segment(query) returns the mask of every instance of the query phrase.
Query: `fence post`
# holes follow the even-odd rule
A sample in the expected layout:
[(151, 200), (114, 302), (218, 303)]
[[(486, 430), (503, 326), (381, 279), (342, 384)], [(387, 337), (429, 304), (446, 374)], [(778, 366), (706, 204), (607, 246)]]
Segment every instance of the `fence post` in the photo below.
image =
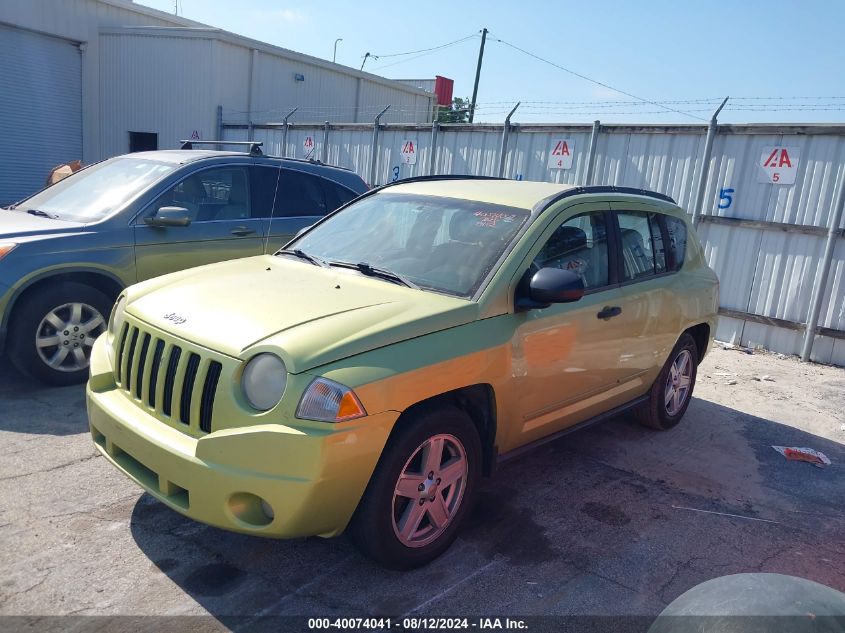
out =
[(223, 106), (218, 104), (216, 114), (216, 140), (223, 140)]
[(377, 168), (378, 150), (378, 142), (380, 123), (380, 117), (392, 106), (388, 105), (374, 118), (371, 154), (371, 159), (369, 180), (368, 185), (374, 188)]
[(504, 173), (506, 154), (507, 156), (508, 140), (511, 126), (510, 121), (512, 116), (519, 106), (521, 102), (518, 102), (507, 116), (504, 122), (500, 148), (499, 160), (497, 176), (502, 179)]
[(431, 142), (431, 146), (429, 154), (429, 159), (428, 174), (434, 176), (436, 164), (437, 140), (440, 125), (438, 121), (434, 120), (432, 123)]
[(330, 121), (325, 121), (324, 126), (324, 131), (323, 144), (321, 154), (321, 162), (325, 164), (328, 159), (328, 145), (330, 125)]
[(730, 97), (726, 97), (711, 117), (709, 124), (705, 143), (704, 152), (692, 214), (692, 222), (695, 227), (699, 223), (709, 172), (709, 166), (714, 138), (717, 132), (717, 119), (718, 115), (727, 102)]
[(601, 129), (601, 125), (599, 120), (595, 120), (593, 124), (588, 151), (586, 172), (584, 185), (588, 186), (592, 185), (595, 163), (597, 142)]
[(843, 208), (845, 208), (845, 176), (844, 176), (834, 205), (821, 264), (821, 271), (816, 280), (810, 304), (809, 316), (806, 323), (800, 361), (805, 362), (809, 360), (812, 350), (815, 336), (818, 326), (818, 320), (831, 267), (835, 248), (843, 215)]
[(288, 119), (296, 112), (298, 108), (296, 107), (288, 113), (283, 119), (283, 133), (282, 140), (281, 157), (284, 158), (287, 156), (287, 139), (289, 126)]

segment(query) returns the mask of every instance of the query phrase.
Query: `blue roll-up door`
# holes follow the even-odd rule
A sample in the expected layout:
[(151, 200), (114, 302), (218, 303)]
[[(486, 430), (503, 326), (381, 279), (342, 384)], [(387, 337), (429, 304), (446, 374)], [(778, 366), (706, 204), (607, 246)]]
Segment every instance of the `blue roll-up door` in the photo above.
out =
[(82, 158), (81, 54), (77, 45), (69, 41), (6, 26), (0, 24), (0, 206), (5, 206), (29, 195), (43, 187), (50, 170), (57, 165)]

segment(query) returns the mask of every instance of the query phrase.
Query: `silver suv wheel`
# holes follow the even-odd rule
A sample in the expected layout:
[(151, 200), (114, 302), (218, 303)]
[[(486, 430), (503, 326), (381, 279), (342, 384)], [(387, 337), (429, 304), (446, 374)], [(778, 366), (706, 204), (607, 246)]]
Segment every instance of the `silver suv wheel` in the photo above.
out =
[(35, 341), (36, 349), (41, 360), (52, 369), (64, 372), (74, 372), (87, 368), (89, 363), (91, 348), (95, 340), (106, 328), (106, 321), (102, 314), (94, 307), (85, 303), (75, 302), (61, 305), (52, 309), (43, 317), (36, 331)]

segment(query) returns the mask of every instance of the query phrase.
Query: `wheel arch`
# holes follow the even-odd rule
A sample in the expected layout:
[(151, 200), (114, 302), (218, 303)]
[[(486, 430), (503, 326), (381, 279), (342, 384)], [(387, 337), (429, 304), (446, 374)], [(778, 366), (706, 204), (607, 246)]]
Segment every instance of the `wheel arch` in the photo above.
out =
[(396, 421), (388, 439), (401, 432), (412, 420), (416, 414), (445, 406), (455, 407), (468, 415), (478, 431), (482, 446), (482, 471), (485, 476), (492, 475), (496, 462), (496, 442), (497, 422), (495, 393), (493, 387), (486, 382), (462, 387), (430, 397), (415, 403), (404, 410)]
[(29, 296), (54, 283), (71, 282), (78, 282), (95, 288), (114, 300), (126, 286), (118, 277), (104, 270), (88, 268), (63, 269), (46, 271), (29, 279), (17, 289), (12, 296), (6, 309), (0, 329), (3, 333), (3, 340), (0, 340), (0, 350), (4, 346), (6, 334), (14, 316), (17, 307)]
[(707, 323), (700, 323), (686, 329), (684, 332), (690, 334), (695, 341), (699, 365), (707, 353), (710, 339), (710, 325)]

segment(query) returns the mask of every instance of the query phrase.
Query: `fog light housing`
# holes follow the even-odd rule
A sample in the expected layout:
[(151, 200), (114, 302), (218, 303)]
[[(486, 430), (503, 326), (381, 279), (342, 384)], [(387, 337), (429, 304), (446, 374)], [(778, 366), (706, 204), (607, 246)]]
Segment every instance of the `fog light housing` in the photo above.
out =
[(272, 522), (274, 515), (272, 508), (267, 501), (257, 495), (246, 492), (237, 492), (230, 496), (227, 503), (227, 508), (229, 512), (235, 519), (249, 527), (259, 528), (267, 526)]

